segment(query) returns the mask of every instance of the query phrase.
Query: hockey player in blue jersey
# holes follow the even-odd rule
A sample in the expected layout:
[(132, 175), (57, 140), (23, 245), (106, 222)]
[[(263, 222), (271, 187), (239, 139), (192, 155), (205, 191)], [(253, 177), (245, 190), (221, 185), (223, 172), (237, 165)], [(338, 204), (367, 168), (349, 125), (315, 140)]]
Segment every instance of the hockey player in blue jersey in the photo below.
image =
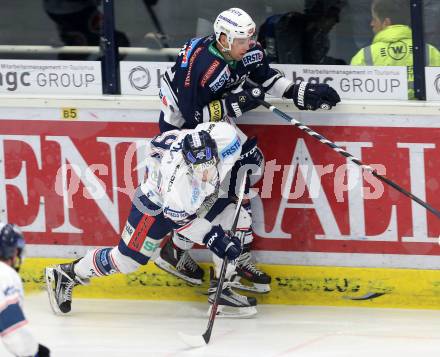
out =
[[(159, 123), (161, 132), (179, 128), (193, 128), (200, 123), (226, 121), (234, 125), (236, 120), (244, 113), (259, 106), (256, 98), (264, 98), (265, 93), (278, 97), (291, 99), (300, 110), (330, 109), (340, 101), (338, 93), (327, 84), (293, 83), (277, 71), (269, 66), (262, 48), (254, 39), (256, 27), (251, 17), (244, 10), (232, 8), (220, 13), (214, 23), (214, 35), (192, 39), (183, 46), (174, 65), (164, 74), (164, 84), (160, 89), (161, 109)], [(203, 271), (187, 252), (193, 244), (174, 233), (172, 237), (162, 249), (160, 255), (155, 262), (161, 268), (193, 284), (202, 284)], [(252, 229), (246, 232), (242, 254), (239, 258), (233, 284), (240, 289), (261, 292), (269, 292), (271, 278), (255, 266), (251, 259), (251, 243), (253, 239)], [(264, 168), (264, 158), (255, 138), (249, 138), (237, 128), (243, 143), (241, 158), (236, 167), (246, 164), (252, 164), (261, 168), (257, 173), (252, 173), (249, 185), (258, 181)], [(258, 84), (260, 91), (256, 91), (245, 82), (246, 77)], [(243, 203), (250, 214), (250, 201)], [(253, 285), (239, 283), (242, 277)]]
[(23, 289), (22, 282), (17, 272), (20, 268), (24, 243), (24, 238), (17, 226), (0, 222), (0, 335), (6, 348), (11, 352), (13, 356), (22, 357), (46, 357), (50, 356), (50, 352), (48, 348), (40, 344), (38, 344), (27, 326), (27, 321), (23, 312)]

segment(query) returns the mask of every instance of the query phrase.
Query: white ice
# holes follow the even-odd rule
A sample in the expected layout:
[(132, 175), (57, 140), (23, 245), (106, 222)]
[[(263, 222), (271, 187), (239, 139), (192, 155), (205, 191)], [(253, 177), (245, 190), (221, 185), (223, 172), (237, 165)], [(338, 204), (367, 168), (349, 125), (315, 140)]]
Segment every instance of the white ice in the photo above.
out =
[[(207, 323), (207, 304), (163, 301), (103, 300), (76, 299), (73, 303), (73, 311), (70, 315), (59, 317), (52, 314), (45, 294), (27, 296), (25, 310), (32, 330), (40, 342), (50, 347), (54, 357), (80, 357), (211, 356), (256, 356), (273, 357), (277, 356), (326, 357), (376, 357), (380, 356), (397, 357), (440, 356), (440, 311), (391, 309), (266, 305), (258, 306), (258, 316), (250, 319), (216, 319), (210, 344), (196, 349), (188, 348), (178, 337), (179, 330), (195, 335), (204, 333)], [(9, 356), (8, 352), (0, 345), (0, 356)]]

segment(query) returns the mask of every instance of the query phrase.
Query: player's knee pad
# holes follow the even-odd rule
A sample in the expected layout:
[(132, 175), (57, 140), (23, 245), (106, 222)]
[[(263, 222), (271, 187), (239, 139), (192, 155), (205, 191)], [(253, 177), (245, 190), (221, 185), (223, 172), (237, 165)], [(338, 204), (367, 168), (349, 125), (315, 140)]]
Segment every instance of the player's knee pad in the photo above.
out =
[[(231, 203), (220, 213), (214, 219), (211, 223), (214, 225), (220, 225), (225, 230), (229, 230), (232, 228), (232, 224), (234, 220), (235, 211), (236, 207), (236, 204)], [(247, 211), (241, 206), (239, 213), (239, 217), (237, 223), (237, 230), (243, 231), (250, 228), (252, 222), (251, 217)]]

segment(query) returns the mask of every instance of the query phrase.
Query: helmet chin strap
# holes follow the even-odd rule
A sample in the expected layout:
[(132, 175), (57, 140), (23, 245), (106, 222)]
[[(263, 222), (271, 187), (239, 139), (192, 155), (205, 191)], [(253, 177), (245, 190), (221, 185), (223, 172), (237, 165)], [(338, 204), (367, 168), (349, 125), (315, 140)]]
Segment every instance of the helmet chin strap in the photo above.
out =
[(221, 42), (217, 40), (217, 44), (220, 46), (220, 50), (224, 56), (228, 58), (225, 59), (230, 60), (232, 60), (232, 58), (230, 54), (231, 48), (231, 44), (229, 44), (229, 48), (224, 47), (221, 43)]

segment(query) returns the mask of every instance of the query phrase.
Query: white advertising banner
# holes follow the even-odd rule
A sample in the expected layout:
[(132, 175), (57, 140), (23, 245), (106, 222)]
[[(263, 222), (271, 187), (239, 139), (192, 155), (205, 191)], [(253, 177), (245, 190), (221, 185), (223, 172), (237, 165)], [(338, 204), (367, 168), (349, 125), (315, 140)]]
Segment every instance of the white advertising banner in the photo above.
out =
[(378, 67), (374, 66), (314, 65), (291, 65), (275, 64), (271, 66), (280, 70), (285, 74), (286, 78), (297, 82), (305, 80), (314, 83), (326, 83), (336, 89), (342, 99), (368, 99), (372, 100), (381, 99), (404, 100), (408, 99), (407, 68), (403, 66), (396, 66)]
[(426, 99), (428, 100), (435, 101), (439, 101), (440, 99), (440, 67), (425, 67), (425, 71), (426, 93)]
[[(403, 66), (399, 67), (395, 66), (378, 67), (366, 66), (354, 66), (302, 65), (274, 64), (270, 66), (282, 71), (288, 79), (298, 82), (303, 80), (315, 83), (326, 83), (335, 88), (343, 99), (381, 99), (404, 100), (408, 99), (407, 68)], [(126, 61), (120, 63), (121, 83), (121, 94), (140, 95), (157, 95), (161, 85), (162, 77), (166, 69), (172, 66), (173, 62), (136, 62)]]
[(61, 61), (57, 60), (53, 61), (49, 60), (0, 60), (0, 93), (53, 94), (76, 94), (80, 95), (87, 94), (102, 94), (102, 88), (101, 65), (99, 61)]
[(173, 66), (174, 62), (145, 62), (123, 61), (120, 62), (121, 94), (157, 96), (160, 88), (163, 74), (169, 68)]

